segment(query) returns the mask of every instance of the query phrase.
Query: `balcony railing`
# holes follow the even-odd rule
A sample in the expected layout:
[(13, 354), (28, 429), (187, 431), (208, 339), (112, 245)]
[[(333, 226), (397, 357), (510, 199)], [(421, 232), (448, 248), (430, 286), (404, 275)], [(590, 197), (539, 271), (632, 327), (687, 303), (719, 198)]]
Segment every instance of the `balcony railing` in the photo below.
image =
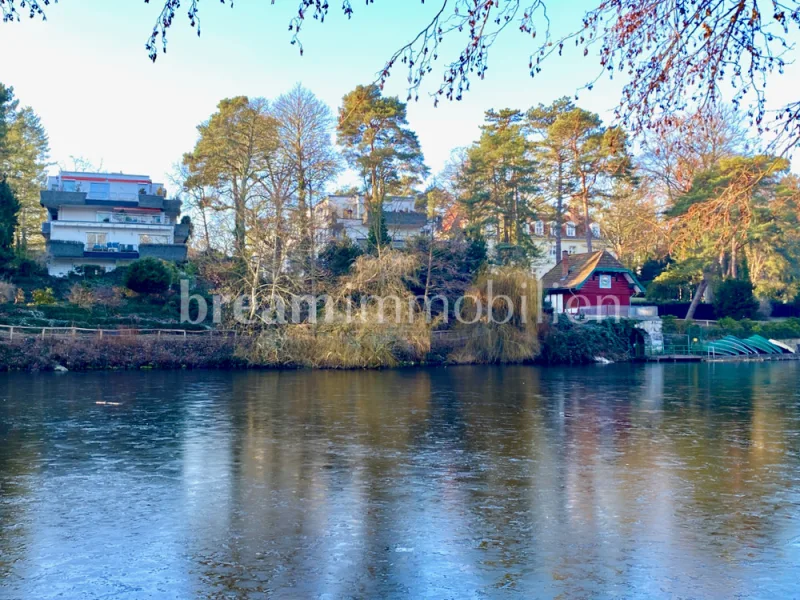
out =
[(112, 191), (102, 191), (87, 189), (84, 187), (67, 187), (54, 185), (49, 188), (49, 191), (56, 192), (72, 192), (85, 193), (87, 199), (94, 200), (108, 200), (131, 201), (137, 201), (140, 195), (163, 195), (164, 186), (153, 184), (151, 185), (144, 185), (134, 189), (123, 191), (118, 190)]
[(162, 215), (133, 215), (121, 213), (112, 213), (109, 219), (109, 222), (118, 223), (152, 224), (168, 224), (166, 221), (166, 217)]
[(130, 201), (137, 201), (139, 196), (139, 191), (124, 192), (120, 191), (112, 192), (97, 192), (87, 191), (87, 199), (96, 200), (107, 200)]
[(114, 220), (110, 217), (106, 218), (96, 219), (78, 219), (74, 220), (67, 218), (50, 221), (51, 229), (64, 227), (75, 228), (88, 228), (90, 231), (95, 228), (106, 229), (113, 228), (118, 226), (122, 229), (131, 229), (141, 228), (146, 229), (157, 228), (165, 233), (171, 228), (175, 228), (175, 224), (169, 223), (165, 217), (159, 222), (154, 221), (148, 222), (143, 220), (137, 221)]
[(123, 244), (110, 242), (112, 243), (100, 244), (85, 244), (85, 252), (114, 253), (127, 253), (138, 252), (138, 245), (132, 244)]
[(656, 306), (634, 305), (627, 306), (613, 305), (604, 305), (602, 306), (590, 306), (577, 308), (575, 312), (580, 315), (586, 318), (597, 319), (618, 318), (622, 318), (644, 320), (658, 319), (658, 309)]

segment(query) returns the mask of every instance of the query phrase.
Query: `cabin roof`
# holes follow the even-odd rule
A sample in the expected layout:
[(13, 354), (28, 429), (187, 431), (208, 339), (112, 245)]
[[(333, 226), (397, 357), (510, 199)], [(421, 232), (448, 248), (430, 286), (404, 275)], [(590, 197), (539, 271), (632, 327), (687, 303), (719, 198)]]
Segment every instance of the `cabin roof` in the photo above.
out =
[(630, 282), (638, 292), (643, 292), (644, 288), (632, 272), (621, 264), (619, 260), (605, 250), (569, 255), (569, 269), (566, 278), (562, 272), (562, 260), (542, 277), (541, 284), (543, 289), (547, 290), (562, 289), (580, 289), (595, 271), (610, 273), (624, 273), (630, 278)]

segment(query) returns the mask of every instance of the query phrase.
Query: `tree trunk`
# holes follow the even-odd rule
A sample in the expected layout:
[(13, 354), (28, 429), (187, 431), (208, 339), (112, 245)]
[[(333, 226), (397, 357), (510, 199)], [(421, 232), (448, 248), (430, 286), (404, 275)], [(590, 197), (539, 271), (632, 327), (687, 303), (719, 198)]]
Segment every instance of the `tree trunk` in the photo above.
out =
[(737, 277), (737, 249), (736, 245), (735, 240), (732, 240), (731, 245), (730, 270), (730, 274), (731, 278), (736, 279)]
[(233, 193), (234, 207), (234, 240), (236, 250), (240, 257), (244, 257), (246, 242), (245, 243), (246, 230), (245, 221), (246, 217), (245, 212), (245, 201), (243, 192), (234, 180), (232, 189)]
[(208, 217), (204, 207), (201, 212), (203, 222), (204, 234), (206, 245), (206, 250), (207, 252), (211, 250), (211, 241), (208, 223)]
[(427, 309), (431, 277), (432, 267), (432, 260), (434, 241), (433, 235), (432, 234), (429, 242), (429, 246), (428, 261), (427, 270), (424, 293), (424, 298)]
[(587, 244), (587, 252), (591, 253), (593, 251), (592, 242), (592, 235), (589, 220), (589, 197), (584, 175), (582, 186), (583, 188), (583, 200), (585, 236)]
[(520, 245), (522, 237), (521, 226), (519, 211), (519, 189), (515, 185), (513, 193), (514, 202), (513, 207), (514, 215), (513, 220), (514, 226), (514, 230), (515, 244)]
[[(316, 243), (315, 218), (314, 211), (313, 190), (309, 187), (307, 209), (308, 207), (309, 247), (310, 286), (312, 297), (316, 298)], [(312, 333), (315, 338), (317, 335), (317, 321), (316, 316), (312, 320)]]
[(371, 174), (372, 191), (371, 196), (370, 206), (367, 212), (367, 217), (369, 226), (372, 230), (376, 244), (377, 257), (381, 257), (383, 241), (381, 233), (382, 231), (383, 213), (382, 198), (377, 170), (373, 166)]
[(309, 253), (313, 253), (313, 240), (310, 234), (310, 212), (308, 209), (308, 189), (305, 174), (305, 169), (301, 159), (298, 169), (297, 187), (298, 207), (300, 236), (300, 245), (299, 254), (302, 258), (307, 248)]
[(702, 280), (698, 285), (691, 303), (686, 315), (685, 321), (692, 321), (694, 317), (694, 314), (698, 305), (708, 286), (708, 282), (705, 273)]
[(589, 253), (593, 252), (591, 227), (589, 225), (589, 212), (588, 199), (584, 199), (584, 220), (585, 234), (587, 245), (587, 250)]
[(556, 262), (561, 261), (562, 251), (562, 241), (561, 237), (562, 233), (563, 197), (563, 164), (559, 157), (558, 167), (557, 182), (556, 215), (556, 231), (555, 248)]

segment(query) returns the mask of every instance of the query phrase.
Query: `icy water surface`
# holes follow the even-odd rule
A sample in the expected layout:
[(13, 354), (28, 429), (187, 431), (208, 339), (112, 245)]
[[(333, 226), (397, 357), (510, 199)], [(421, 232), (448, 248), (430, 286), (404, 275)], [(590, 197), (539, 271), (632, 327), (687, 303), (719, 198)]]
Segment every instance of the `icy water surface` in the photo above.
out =
[(800, 364), (625, 366), (571, 369), (473, 367), (373, 372), (178, 372), (0, 375), (0, 598), (39, 599), (260, 598), (790, 598), (800, 596)]

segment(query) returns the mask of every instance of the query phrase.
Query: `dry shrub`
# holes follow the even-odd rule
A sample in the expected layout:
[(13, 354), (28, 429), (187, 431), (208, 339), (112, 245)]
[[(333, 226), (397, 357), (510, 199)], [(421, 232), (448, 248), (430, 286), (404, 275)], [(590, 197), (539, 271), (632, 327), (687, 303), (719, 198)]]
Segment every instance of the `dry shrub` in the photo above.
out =
[(71, 287), (68, 296), (69, 303), (75, 304), (83, 308), (90, 308), (94, 303), (94, 295), (91, 288), (80, 283), (76, 283)]
[(71, 287), (68, 298), (70, 303), (75, 304), (83, 308), (90, 308), (94, 306), (101, 306), (109, 308), (115, 308), (120, 306), (122, 302), (122, 297), (124, 292), (123, 288), (112, 286), (92, 286), (81, 283), (77, 283)]
[(115, 286), (99, 286), (94, 289), (94, 295), (96, 304), (110, 308), (116, 308), (120, 306), (122, 302), (122, 297), (126, 288)]
[[(462, 340), (461, 346), (449, 356), (451, 361), (459, 363), (518, 363), (533, 360), (539, 354), (538, 324), (540, 307), (538, 282), (532, 274), (524, 269), (506, 267), (481, 275), (467, 294), (461, 314), (463, 322), (455, 328)], [(492, 309), (492, 319), (489, 319), (489, 298), (494, 299)], [(511, 300), (511, 311), (507, 301), (499, 300), (499, 296), (505, 296)]]
[(406, 285), (415, 275), (419, 265), (416, 258), (400, 252), (386, 252), (380, 257), (362, 256), (353, 265), (351, 272), (332, 293), (332, 309), (319, 324), (289, 325), (267, 330), (260, 334), (249, 351), (247, 358), (254, 364), (265, 366), (287, 366), (329, 368), (367, 368), (390, 367), (403, 363), (422, 361), (430, 350), (431, 327)]
[(15, 302), (17, 295), (17, 286), (9, 282), (0, 280), (0, 301), (5, 302)]
[(322, 323), (316, 326), (306, 325), (289, 325), (262, 332), (248, 349), (245, 356), (253, 364), (259, 366), (279, 366), (343, 369), (393, 367), (400, 364), (422, 361), (430, 349), (430, 328), (421, 320), (411, 325), (399, 326), (393, 323), (361, 322)]
[(349, 295), (362, 295), (407, 297), (409, 295), (408, 284), (415, 282), (419, 266), (419, 262), (416, 256), (398, 251), (387, 251), (380, 256), (362, 255), (352, 265), (350, 275), (344, 278), (338, 291), (340, 296)]

